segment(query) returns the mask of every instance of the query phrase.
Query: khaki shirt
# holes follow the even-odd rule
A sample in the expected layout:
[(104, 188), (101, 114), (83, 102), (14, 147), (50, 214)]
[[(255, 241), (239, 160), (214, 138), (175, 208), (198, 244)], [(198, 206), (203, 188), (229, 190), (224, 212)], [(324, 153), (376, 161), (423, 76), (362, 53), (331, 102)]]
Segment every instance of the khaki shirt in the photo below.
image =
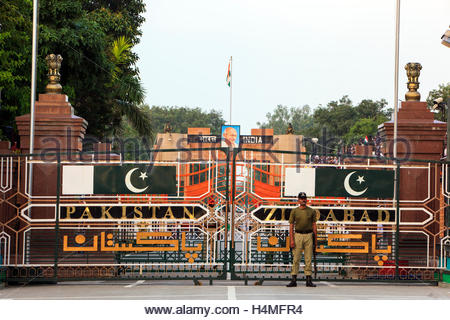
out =
[(306, 208), (302, 209), (299, 207), (292, 209), (290, 213), (289, 223), (294, 224), (295, 232), (304, 232), (313, 231), (313, 223), (317, 222), (316, 212), (310, 207), (306, 206)]

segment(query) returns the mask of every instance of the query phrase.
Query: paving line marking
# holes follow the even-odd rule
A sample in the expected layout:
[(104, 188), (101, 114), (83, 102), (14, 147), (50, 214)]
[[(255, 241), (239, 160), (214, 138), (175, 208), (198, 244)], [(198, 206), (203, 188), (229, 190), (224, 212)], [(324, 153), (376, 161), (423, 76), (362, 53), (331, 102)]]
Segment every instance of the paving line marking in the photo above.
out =
[(330, 287), (338, 287), (336, 285), (329, 283), (331, 282), (324, 281), (320, 281), (320, 283), (323, 283)]
[(136, 282), (129, 285), (123, 286), (126, 288), (131, 288), (139, 285), (144, 283), (146, 281), (144, 280), (140, 280), (136, 281)]
[[(1, 300), (70, 300), (77, 299), (81, 300), (98, 299), (106, 300), (109, 299), (119, 300), (138, 299), (156, 299), (177, 300), (173, 298), (176, 298), (184, 300), (188, 300), (193, 297), (201, 298), (203, 300), (211, 299), (211, 297), (216, 297), (221, 300), (225, 298), (223, 294), (213, 294), (204, 294), (198, 295), (194, 294), (180, 295), (175, 295), (171, 294), (165, 295), (139, 295), (135, 296), (119, 295), (121, 296), (114, 295), (106, 296), (108, 295), (90, 296), (65, 296), (67, 297), (55, 296), (29, 297), (10, 297), (7, 299), (0, 299)], [(359, 299), (395, 299), (399, 300), (404, 299), (430, 299), (430, 296), (394, 296), (362, 294), (358, 295), (346, 294), (322, 294), (300, 293), (295, 294), (273, 293), (263, 294), (239, 293), (243, 296), (263, 297), (270, 296), (290, 296), (294, 299), (301, 297), (309, 298), (314, 300), (314, 297), (327, 297), (331, 299), (352, 299), (350, 300)], [(230, 295), (228, 295), (228, 299), (230, 299)]]
[(167, 295), (141, 295), (135, 296), (119, 295), (121, 296), (113, 295), (109, 296), (105, 295), (100, 296), (68, 296), (64, 297), (58, 296), (29, 297), (20, 297), (4, 299), (0, 299), (1, 300), (72, 300), (76, 299), (81, 300), (100, 299), (105, 300), (111, 299), (112, 300), (119, 300), (142, 299), (155, 299), (177, 300), (173, 298), (178, 298), (181, 300), (188, 300), (192, 297), (203, 298), (200, 300), (207, 300), (212, 297), (216, 297), (220, 300), (224, 300), (225, 298), (223, 294), (207, 294), (195, 295), (191, 294), (183, 295), (177, 295), (169, 294)]
[(325, 294), (303, 293), (292, 293), (288, 294), (284, 293), (269, 293), (265, 294), (265, 293), (261, 294), (249, 293), (240, 293), (240, 295), (247, 296), (292, 296), (296, 297), (300, 296), (311, 297), (329, 297), (333, 299), (338, 299), (338, 297), (348, 297), (352, 299), (371, 298), (390, 299), (430, 299), (430, 296), (408, 295), (407, 296), (401, 295), (396, 296), (392, 295), (387, 295), (379, 294), (381, 295), (369, 294)]
[(228, 286), (228, 300), (237, 300), (236, 297), (236, 290), (235, 286)]

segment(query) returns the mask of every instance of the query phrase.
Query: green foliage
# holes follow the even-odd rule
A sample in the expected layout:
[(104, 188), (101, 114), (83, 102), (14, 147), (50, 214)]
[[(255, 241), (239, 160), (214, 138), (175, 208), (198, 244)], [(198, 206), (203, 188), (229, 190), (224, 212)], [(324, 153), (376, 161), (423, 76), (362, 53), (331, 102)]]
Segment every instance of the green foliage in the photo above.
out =
[[(43, 93), (47, 82), (45, 56), (50, 53), (61, 54), (64, 59), (60, 73), (64, 93), (68, 95), (76, 114), (84, 118), (89, 122), (88, 133), (100, 139), (110, 135), (121, 128), (123, 115), (129, 115), (139, 132), (150, 134), (149, 125), (143, 120), (137, 120), (142, 114), (137, 106), (144, 100), (144, 94), (139, 78), (139, 72), (135, 65), (139, 57), (131, 52), (131, 47), (138, 43), (141, 35), (140, 27), (144, 20), (142, 13), (146, 10), (143, 0), (118, 1), (114, 0), (40, 0), (37, 89), (38, 93)], [(13, 123), (16, 116), (29, 112), (31, 59), (32, 0), (17, 0), (2, 2), (0, 9), (0, 19), (2, 26), (0, 37), (0, 88), (2, 88), (2, 104), (1, 125)], [(122, 52), (113, 51), (115, 39), (122, 44)]]
[[(448, 103), (450, 96), (450, 82), (446, 84), (440, 84), (438, 89), (435, 89), (429, 92), (427, 99), (427, 103), (430, 109), (432, 108), (433, 104), (433, 100), (437, 99), (437, 98), (441, 97), (443, 98), (445, 103)], [(435, 119), (446, 122), (447, 120), (446, 113), (447, 115), (447, 110), (444, 112), (440, 112), (435, 114)]]
[[(166, 123), (170, 122), (173, 132), (186, 133), (189, 127), (207, 127), (211, 128), (211, 134), (220, 135), (221, 126), (225, 124), (222, 113), (216, 110), (211, 110), (206, 112), (197, 107), (197, 108), (158, 106), (149, 107), (148, 105), (145, 105), (140, 108), (144, 114), (149, 117), (153, 133), (150, 137), (150, 141), (153, 141), (156, 136), (156, 133), (160, 133), (164, 132), (164, 127)], [(127, 125), (122, 133), (120, 138), (140, 137), (139, 133), (129, 125)]]
[(14, 127), (14, 116), (29, 112), (30, 97), (31, 57), (32, 5), (32, 0), (17, 0), (15, 1), (2, 1), (0, 7), (0, 84), (1, 98), (0, 121), (0, 126), (5, 127)]
[(356, 122), (358, 114), (351, 101), (348, 96), (344, 96), (338, 101), (332, 101), (327, 104), (327, 107), (320, 106), (314, 111), (313, 118), (315, 128), (314, 132), (319, 136), (323, 128), (327, 128), (328, 133), (332, 136), (337, 137), (343, 137), (347, 133), (349, 128)]
[(362, 100), (358, 105), (354, 106), (348, 96), (344, 96), (338, 101), (332, 101), (328, 103), (326, 107), (318, 106), (312, 113), (309, 106), (298, 108), (278, 105), (273, 113), (266, 114), (267, 121), (263, 123), (258, 123), (259, 128), (274, 128), (274, 134), (284, 134), (289, 122), (293, 125), (295, 133), (310, 137), (322, 137), (324, 128), (326, 128), (327, 135), (326, 139), (333, 138), (335, 142), (343, 139), (348, 142), (353, 141), (361, 137), (368, 135), (375, 135), (379, 124), (388, 120), (388, 117), (391, 111), (386, 108), (387, 104), (386, 100), (373, 101), (368, 99)]
[(207, 127), (211, 128), (211, 134), (220, 135), (221, 126), (225, 124), (225, 120), (224, 120), (221, 112), (216, 110), (211, 110), (206, 112), (199, 108), (178, 107), (158, 106), (154, 106), (150, 108), (146, 105), (145, 110), (149, 114), (154, 132), (163, 132), (164, 126), (169, 121), (174, 132), (186, 133), (189, 127)]
[[(207, 127), (211, 128), (211, 133), (215, 135), (220, 135), (221, 126), (226, 123), (220, 111), (212, 110), (206, 112), (199, 108), (156, 106), (151, 107), (145, 105), (140, 107), (141, 112), (150, 119), (150, 124), (153, 130), (151, 136), (141, 135), (131, 125), (131, 120), (125, 117), (123, 128), (117, 135), (121, 140), (123, 145), (119, 145), (118, 141), (115, 141), (114, 146), (116, 151), (123, 150), (126, 159), (139, 159), (143, 160), (148, 159), (148, 155), (146, 151), (152, 148), (155, 143), (156, 134), (164, 132), (164, 127), (167, 122), (170, 122), (173, 132), (182, 133), (186, 133), (189, 127)], [(138, 157), (136, 151), (141, 152)]]
[(306, 105), (302, 107), (292, 107), (288, 108), (288, 106), (278, 105), (273, 113), (266, 113), (267, 122), (261, 123), (257, 121), (257, 125), (261, 128), (274, 128), (274, 134), (285, 134), (289, 123), (291, 123), (294, 130), (296, 134), (301, 134), (306, 135), (312, 127), (312, 116), (310, 107)]
[(136, 130), (140, 136), (150, 136), (152, 133), (152, 127), (150, 121), (149, 115), (143, 111), (139, 105), (144, 102), (145, 93), (138, 77), (138, 72), (134, 69), (129, 67), (132, 60), (131, 51), (132, 44), (126, 37), (122, 36), (114, 41), (110, 51), (111, 59), (115, 66), (112, 72), (112, 81), (110, 85), (117, 97), (111, 101), (111, 105), (113, 112), (116, 116), (115, 118), (116, 124), (112, 126), (112, 135), (115, 136), (123, 130), (124, 122), (124, 116), (126, 116), (129, 122)]
[(122, 36), (115, 40), (114, 41), (111, 50), (112, 57), (112, 61), (115, 65), (115, 69), (114, 67), (112, 75), (113, 80), (117, 80), (119, 76), (122, 72), (121, 67), (127, 65), (131, 62), (130, 55), (132, 45), (128, 39)]
[(386, 109), (388, 103), (384, 98), (378, 101), (374, 101), (366, 99), (363, 99), (355, 108), (357, 114), (357, 118), (360, 119), (366, 118), (369, 119), (375, 119), (380, 116), (389, 117), (392, 112), (392, 109)]
[(356, 142), (360, 138), (367, 136), (375, 136), (378, 129), (378, 125), (389, 120), (384, 115), (380, 115), (374, 119), (365, 118), (357, 120), (355, 124), (351, 127), (349, 131), (344, 137), (346, 142), (349, 143)]

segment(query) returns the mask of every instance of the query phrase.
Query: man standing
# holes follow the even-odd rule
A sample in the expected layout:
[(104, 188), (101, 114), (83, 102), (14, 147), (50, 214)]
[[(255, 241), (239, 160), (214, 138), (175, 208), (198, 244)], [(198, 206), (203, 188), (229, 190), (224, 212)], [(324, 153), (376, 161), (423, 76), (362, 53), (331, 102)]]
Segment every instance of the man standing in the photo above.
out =
[(289, 221), (290, 225), (289, 233), (290, 239), (290, 246), (293, 250), (293, 264), (291, 273), (292, 277), (292, 281), (286, 287), (297, 287), (297, 276), (299, 269), (299, 265), (301, 258), (302, 251), (304, 250), (304, 254), (305, 266), (304, 271), (306, 278), (306, 287), (316, 287), (316, 285), (312, 283), (312, 268), (311, 264), (313, 252), (313, 239), (316, 235), (316, 222), (317, 220), (315, 211), (306, 205), (307, 201), (307, 197), (305, 192), (300, 192), (298, 195), (298, 202), (299, 206), (291, 210)]

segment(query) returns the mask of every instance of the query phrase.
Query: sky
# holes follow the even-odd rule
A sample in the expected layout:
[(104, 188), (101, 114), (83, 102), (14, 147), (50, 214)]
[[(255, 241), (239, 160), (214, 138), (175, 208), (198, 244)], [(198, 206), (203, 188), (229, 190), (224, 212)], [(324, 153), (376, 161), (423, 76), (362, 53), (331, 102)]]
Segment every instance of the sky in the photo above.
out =
[[(267, 112), (272, 112), (279, 104), (291, 107), (309, 105), (312, 109), (347, 95), (356, 105), (363, 99), (386, 99), (390, 108), (394, 106), (395, 38), (396, 0), (271, 0), (145, 0), (147, 10), (142, 28), (141, 42), (134, 50), (140, 58), (137, 64), (146, 93), (146, 103), (150, 105), (199, 107), (206, 111), (213, 109), (221, 111), (225, 120), (229, 123), (230, 89), (225, 82), (229, 57), (233, 58), (232, 75), (232, 124), (241, 125), (241, 134), (250, 134), (250, 128), (257, 128), (257, 122), (265, 122)], [(399, 99), (404, 100), (407, 79), (404, 67), (409, 61), (422, 63), (420, 82), (421, 101), (425, 101), (430, 90), (437, 89), (439, 84), (450, 83), (450, 48), (441, 44), (440, 38), (450, 26), (450, 0), (402, 0), (400, 12), (399, 79)]]

